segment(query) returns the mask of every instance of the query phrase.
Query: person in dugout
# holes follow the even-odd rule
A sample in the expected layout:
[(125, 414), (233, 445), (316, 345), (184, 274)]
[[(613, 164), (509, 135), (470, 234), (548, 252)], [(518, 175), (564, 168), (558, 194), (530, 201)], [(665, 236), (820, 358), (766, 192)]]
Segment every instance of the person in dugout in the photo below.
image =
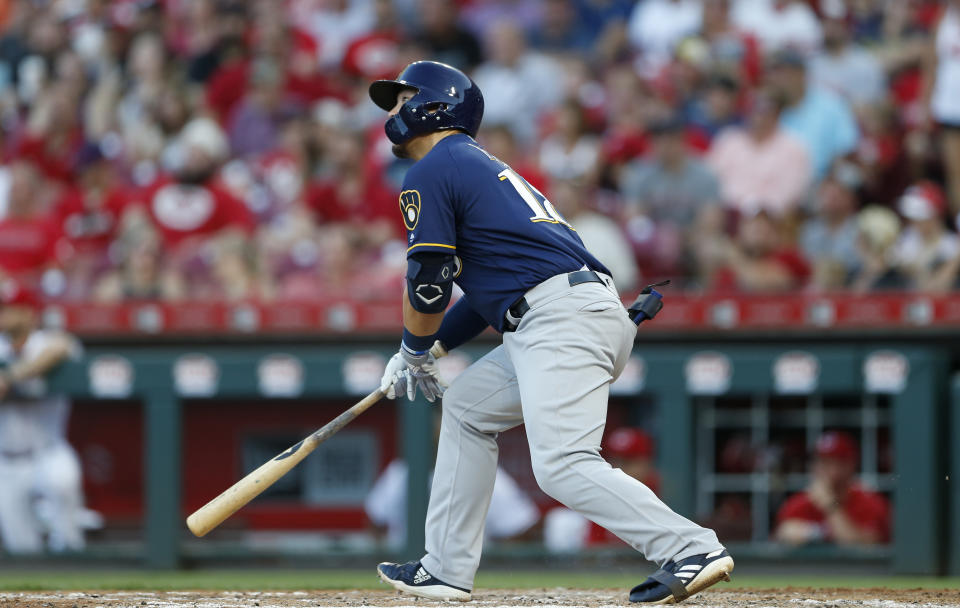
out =
[(65, 438), (71, 404), (65, 396), (50, 392), (45, 378), (62, 360), (79, 358), (81, 351), (79, 343), (69, 334), (40, 327), (40, 303), (33, 291), (13, 281), (0, 282), (0, 485), (0, 540), (5, 551), (12, 554), (72, 551), (84, 549), (84, 529), (98, 526), (99, 515), (84, 508), (79, 457)]
[(810, 481), (806, 489), (788, 498), (780, 508), (776, 519), (775, 540), (794, 545), (823, 542), (847, 545), (866, 545), (890, 542), (890, 510), (888, 500), (882, 495), (866, 488), (856, 480), (859, 457), (858, 448), (854, 439), (847, 433), (831, 430), (820, 437), (815, 446)]

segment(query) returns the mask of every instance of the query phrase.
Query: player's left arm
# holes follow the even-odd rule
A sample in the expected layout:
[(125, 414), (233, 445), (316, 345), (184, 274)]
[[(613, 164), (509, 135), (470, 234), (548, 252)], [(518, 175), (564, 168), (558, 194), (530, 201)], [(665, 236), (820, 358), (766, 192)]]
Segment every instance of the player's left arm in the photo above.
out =
[(80, 349), (75, 339), (65, 333), (57, 333), (52, 336), (44, 347), (34, 356), (15, 363), (1, 372), (11, 383), (15, 383), (44, 376), (60, 363), (69, 358), (76, 356)]
[(0, 393), (4, 393), (14, 385), (31, 379), (44, 376), (66, 359), (79, 357), (81, 350), (78, 342), (70, 335), (60, 332), (51, 335), (44, 345), (36, 355), (21, 360), (0, 371)]
[(418, 311), (411, 303), (408, 290), (410, 288), (406, 285), (404, 289), (403, 306), (403, 318), (404, 328), (411, 334), (419, 339), (430, 339), (437, 334), (444, 318), (444, 312), (431, 313)]
[(400, 210), (408, 235), (407, 268), (403, 304), (404, 328), (400, 351), (389, 361), (381, 382), (381, 390), (387, 398), (395, 398), (404, 392), (411, 401), (419, 388), (426, 399), (432, 402), (444, 393), (445, 385), (440, 378), (435, 359), (430, 350), (434, 343), (452, 293), (453, 283), (459, 271), (456, 249), (456, 227), (453, 188), (448, 178), (451, 167), (428, 161), (421, 161), (408, 172), (400, 198)]

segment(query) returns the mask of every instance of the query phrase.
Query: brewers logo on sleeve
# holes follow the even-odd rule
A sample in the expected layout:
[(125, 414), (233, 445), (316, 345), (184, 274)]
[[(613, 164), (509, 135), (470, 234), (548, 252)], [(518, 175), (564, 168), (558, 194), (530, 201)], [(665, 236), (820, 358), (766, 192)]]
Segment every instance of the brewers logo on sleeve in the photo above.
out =
[(404, 190), (400, 195), (399, 202), (405, 226), (410, 231), (414, 230), (418, 222), (421, 205), (421, 198), (420, 193), (416, 190)]

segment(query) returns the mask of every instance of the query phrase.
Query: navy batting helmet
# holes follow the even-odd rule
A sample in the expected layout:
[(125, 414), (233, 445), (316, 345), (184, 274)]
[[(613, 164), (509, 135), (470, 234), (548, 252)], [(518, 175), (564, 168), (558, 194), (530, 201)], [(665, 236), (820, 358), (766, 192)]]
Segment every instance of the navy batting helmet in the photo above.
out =
[(370, 98), (381, 108), (389, 112), (396, 105), (398, 94), (405, 89), (414, 89), (417, 93), (402, 106), (397, 114), (389, 118), (385, 125), (386, 134), (393, 143), (401, 144), (414, 137), (441, 130), (460, 129), (475, 138), (482, 119), (484, 104), (481, 91), (471, 79), (458, 69), (443, 63), (428, 61), (418, 61), (407, 66), (395, 80), (379, 80), (372, 83), (369, 89)]

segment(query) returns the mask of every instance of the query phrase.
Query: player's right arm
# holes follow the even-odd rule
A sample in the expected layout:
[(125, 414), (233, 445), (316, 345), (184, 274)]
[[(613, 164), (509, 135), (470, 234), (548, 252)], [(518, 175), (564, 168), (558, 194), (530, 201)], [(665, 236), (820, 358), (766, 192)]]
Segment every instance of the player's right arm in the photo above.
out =
[(466, 296), (460, 298), (446, 313), (436, 334), (436, 338), (440, 343), (445, 353), (470, 341), (484, 331), (489, 325), (486, 320), (471, 307)]

